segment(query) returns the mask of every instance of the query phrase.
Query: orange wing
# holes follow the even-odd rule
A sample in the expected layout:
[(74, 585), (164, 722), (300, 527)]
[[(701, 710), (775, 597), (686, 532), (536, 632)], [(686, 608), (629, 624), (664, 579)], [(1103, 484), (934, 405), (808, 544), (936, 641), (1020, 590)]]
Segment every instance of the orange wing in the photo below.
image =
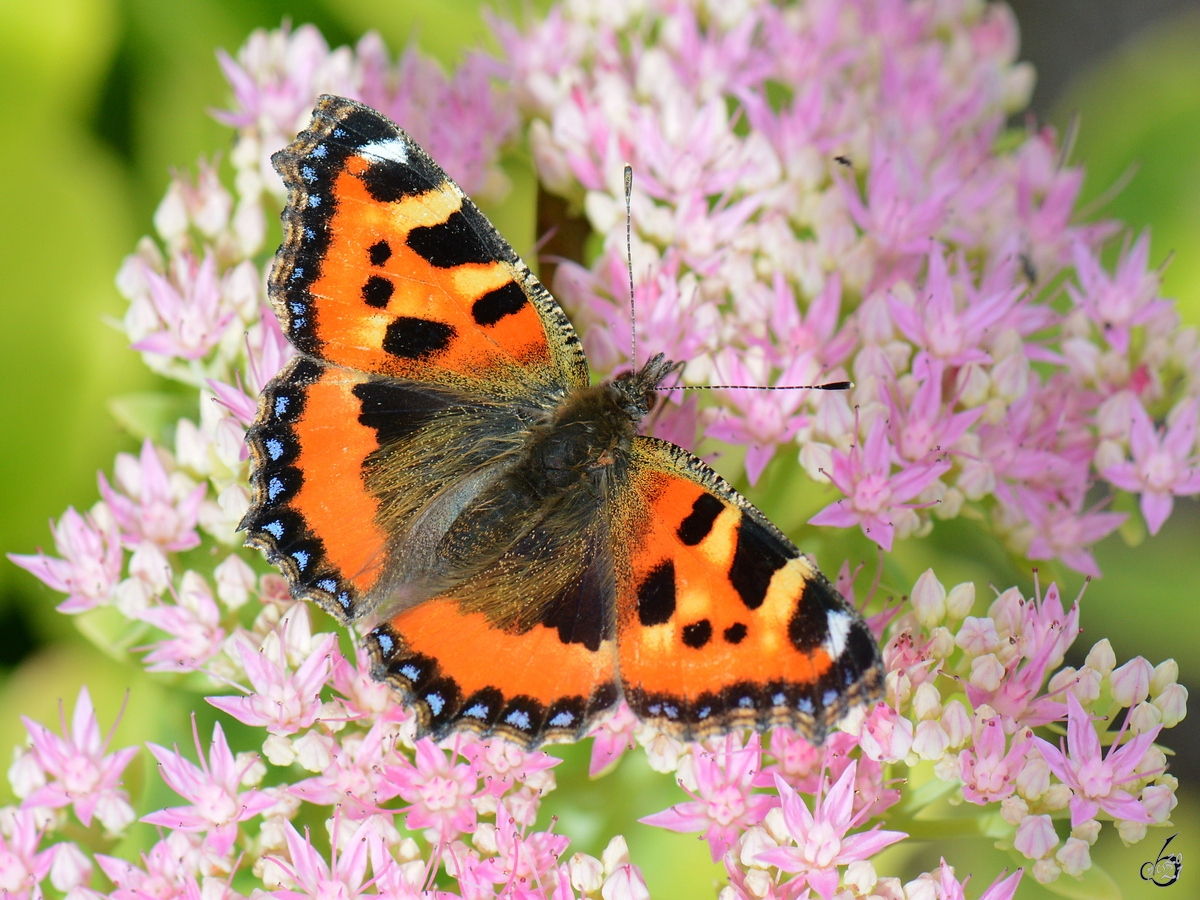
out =
[(882, 692), (882, 669), (877, 642), (858, 612), (847, 604), (814, 565), (754, 507), (700, 460), (671, 443), (643, 437), (635, 439), (629, 473), (629, 486), (613, 509), (613, 531), (625, 537), (615, 548), (618, 661), (623, 694), (635, 715), (690, 740), (734, 728), (789, 725), (817, 744), (850, 707), (876, 699)]
[(587, 368), (579, 341), (561, 308), (467, 196), (405, 132), (381, 114), (349, 99), (321, 96), (309, 127), (271, 160), (290, 190), (284, 217), (284, 239), (269, 279), (270, 296), (288, 337), (301, 353), (359, 371), (456, 387), (474, 394), (503, 398), (524, 397), (550, 389), (588, 384)]
[(609, 536), (592, 497), (579, 491), (533, 527), (500, 558), (446, 594), (404, 610), (367, 635), (376, 677), (394, 684), (417, 712), (422, 729), (439, 737), (459, 729), (503, 736), (531, 748), (545, 741), (579, 740), (599, 716), (613, 708), (617, 701), (614, 590)]
[(251, 508), (242, 522), (249, 545), (259, 547), (286, 574), (294, 596), (315, 600), (344, 621), (357, 621), (384, 604), (389, 614), (405, 602), (395, 585), (423, 577), (404, 561), (404, 538), (416, 519), (476, 472), (502, 459), (539, 409), (589, 382), (583, 349), (561, 308), (475, 206), (411, 138), (383, 115), (348, 99), (322, 96), (308, 128), (272, 160), (290, 190), (283, 217), (284, 237), (269, 279), (269, 294), (286, 334), (301, 354), (263, 390), (258, 417), (246, 437), (253, 456)]

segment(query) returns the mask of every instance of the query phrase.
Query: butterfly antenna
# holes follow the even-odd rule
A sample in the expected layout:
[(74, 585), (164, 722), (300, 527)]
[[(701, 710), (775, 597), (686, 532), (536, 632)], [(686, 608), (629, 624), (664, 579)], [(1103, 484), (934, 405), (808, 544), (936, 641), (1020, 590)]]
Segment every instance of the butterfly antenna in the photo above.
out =
[(631, 324), (631, 351), (630, 360), (631, 368), (636, 369), (636, 312), (632, 266), (631, 235), (631, 196), (633, 173), (631, 165), (626, 164), (624, 168), (624, 190), (626, 210), (626, 227), (627, 265), (629, 281)]
[(668, 390), (764, 390), (768, 391), (783, 390), (813, 390), (842, 391), (851, 389), (855, 384), (851, 381), (837, 381), (811, 385), (757, 385), (735, 384), (705, 385), (676, 385)]

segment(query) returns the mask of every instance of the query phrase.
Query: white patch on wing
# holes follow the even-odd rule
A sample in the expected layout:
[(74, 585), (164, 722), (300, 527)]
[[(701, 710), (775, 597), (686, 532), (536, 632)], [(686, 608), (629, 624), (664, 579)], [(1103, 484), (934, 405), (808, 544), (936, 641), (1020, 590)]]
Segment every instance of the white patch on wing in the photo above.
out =
[(355, 149), (357, 153), (396, 162), (405, 165), (409, 165), (409, 155), (407, 143), (400, 138), (396, 138), (364, 145)]
[(827, 615), (827, 626), (829, 634), (823, 644), (823, 648), (831, 659), (838, 659), (845, 650), (849, 632), (854, 622), (853, 616), (844, 611), (830, 611)]

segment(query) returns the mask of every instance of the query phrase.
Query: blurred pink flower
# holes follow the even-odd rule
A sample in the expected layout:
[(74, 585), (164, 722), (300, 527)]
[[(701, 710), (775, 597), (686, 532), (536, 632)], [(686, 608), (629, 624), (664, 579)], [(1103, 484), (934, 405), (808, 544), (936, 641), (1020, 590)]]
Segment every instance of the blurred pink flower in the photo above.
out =
[(123, 772), (139, 750), (135, 747), (126, 748), (107, 754), (111, 733), (102, 739), (87, 686), (80, 689), (69, 731), (64, 717), (62, 738), (28, 717), (21, 716), (32, 742), (32, 757), (52, 780), (24, 797), (23, 806), (60, 808), (71, 804), (79, 821), (86, 827), (90, 826), (93, 814), (110, 833), (119, 833), (136, 818), (128, 793), (120, 787)]
[(123, 494), (110, 486), (103, 473), (99, 473), (100, 491), (122, 533), (122, 538), (128, 547), (134, 548), (142, 541), (149, 541), (168, 551), (189, 550), (201, 542), (196, 527), (201, 503), (207, 492), (206, 484), (189, 486), (171, 477), (160, 456), (160, 451), (147, 438), (137, 459), (127, 454), (119, 454), (116, 463), (116, 480)]
[(39, 899), (43, 896), (40, 885), (50, 872), (57, 852), (57, 845), (44, 849), (38, 849), (43, 836), (43, 828), (39, 823), (39, 815), (35, 809), (18, 809), (9, 813), (0, 832), (0, 894), (15, 900), (25, 900), (32, 897)]
[(1093, 250), (1080, 240), (1073, 245), (1072, 254), (1078, 286), (1068, 283), (1067, 290), (1075, 304), (1083, 310), (1095, 325), (1103, 339), (1116, 351), (1124, 353), (1128, 350), (1132, 327), (1147, 323), (1157, 316), (1174, 316), (1174, 305), (1169, 301), (1158, 298), (1159, 281), (1158, 274), (1147, 269), (1149, 254), (1149, 233), (1144, 231), (1132, 247), (1124, 247), (1115, 272), (1111, 277), (1100, 264)]
[(90, 515), (81, 515), (69, 506), (57, 523), (51, 523), (57, 550), (64, 558), (49, 557), (40, 551), (34, 555), (8, 554), (9, 560), (28, 571), (52, 589), (69, 595), (56, 607), (60, 612), (72, 614), (83, 612), (108, 602), (121, 578), (124, 555), (117, 529), (110, 523), (100, 524)]
[(1116, 486), (1124, 490), (1141, 493), (1140, 507), (1150, 533), (1156, 534), (1171, 513), (1175, 496), (1200, 494), (1200, 456), (1196, 452), (1196, 423), (1198, 402), (1193, 398), (1173, 410), (1167, 428), (1156, 429), (1144, 407), (1135, 400), (1130, 404), (1132, 423), (1130, 430), (1130, 446), (1133, 459), (1108, 466), (1100, 473)]
[(134, 343), (133, 349), (163, 356), (194, 360), (204, 357), (219, 341), (236, 313), (223, 302), (224, 286), (218, 276), (215, 259), (209, 254), (198, 265), (193, 258), (185, 255), (178, 260), (176, 282), (149, 268), (145, 271), (149, 300), (161, 324), (159, 328)]

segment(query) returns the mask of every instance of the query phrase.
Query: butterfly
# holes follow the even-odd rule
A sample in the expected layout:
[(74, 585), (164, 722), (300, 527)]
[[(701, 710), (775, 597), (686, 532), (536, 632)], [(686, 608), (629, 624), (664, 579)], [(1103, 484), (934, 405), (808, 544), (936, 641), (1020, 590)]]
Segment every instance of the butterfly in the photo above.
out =
[(297, 356), (266, 386), (249, 437), (253, 501), (240, 527), (286, 577), (294, 597), (315, 601), (337, 619), (364, 631), (374, 677), (392, 684), (417, 716), (419, 733), (440, 737), (461, 730), (504, 737), (530, 749), (546, 741), (576, 741), (623, 700), (638, 718), (682, 739), (699, 739), (740, 727), (790, 726), (817, 744), (850, 709), (880, 697), (883, 677), (878, 646), (863, 618), (771, 522), (706, 464), (679, 446), (638, 433), (661, 382), (677, 367), (660, 354), (632, 372), (592, 385), (582, 345), (561, 307), (466, 195), (408, 135), (383, 115), (350, 99), (322, 95), (308, 127), (271, 160), (288, 188), (282, 241), (269, 278), (270, 301)]

